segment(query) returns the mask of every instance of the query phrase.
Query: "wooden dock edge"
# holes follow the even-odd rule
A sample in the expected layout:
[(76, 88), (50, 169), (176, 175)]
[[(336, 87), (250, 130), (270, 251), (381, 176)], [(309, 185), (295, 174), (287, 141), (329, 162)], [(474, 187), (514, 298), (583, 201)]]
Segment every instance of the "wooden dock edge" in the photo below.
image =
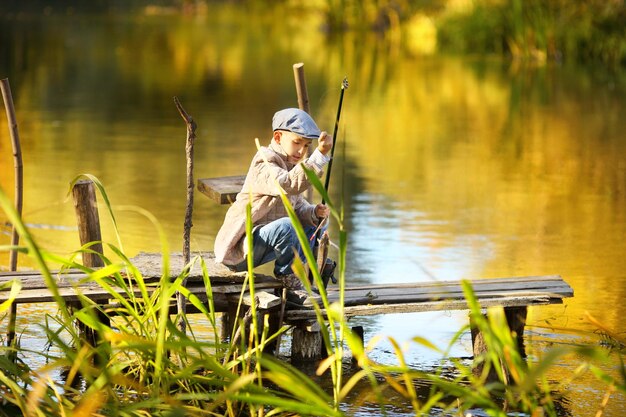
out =
[(245, 179), (245, 175), (239, 175), (235, 176), (230, 176), (211, 178), (206, 178), (198, 179), (197, 184), (197, 189), (202, 193), (214, 201), (221, 205), (230, 204), (234, 202), (238, 193), (242, 190)]

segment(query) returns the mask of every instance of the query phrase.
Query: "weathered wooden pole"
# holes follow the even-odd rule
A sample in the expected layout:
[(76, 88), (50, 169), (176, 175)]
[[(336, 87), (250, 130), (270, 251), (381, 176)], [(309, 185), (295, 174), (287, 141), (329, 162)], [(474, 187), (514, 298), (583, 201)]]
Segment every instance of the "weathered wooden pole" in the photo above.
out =
[[(351, 329), (354, 334), (355, 335), (359, 338), (360, 342), (361, 348), (364, 348), (364, 327), (362, 326), (355, 326), (351, 328)], [(358, 365), (358, 359), (353, 355), (351, 359), (352, 366), (353, 365)]]
[[(525, 358), (525, 349), (523, 337), (527, 314), (527, 306), (521, 306), (519, 307), (505, 307), (504, 312), (509, 329), (516, 339), (518, 350), (521, 356)], [(488, 348), (483, 335), (475, 325), (470, 313), (471, 334), (474, 360), (485, 353)], [(510, 373), (506, 365), (501, 358), (501, 365), (504, 371), (505, 383), (510, 382)], [(487, 378), (488, 381), (497, 381), (498, 377), (496, 371), (492, 367)], [(482, 363), (474, 365), (473, 374), (479, 375), (483, 372), (484, 365)]]
[[(294, 326), (292, 333), (292, 346), (291, 353), (292, 361), (297, 362), (304, 362), (317, 360), (322, 357), (322, 353), (323, 339), (320, 330), (319, 325), (305, 325)], [(310, 110), (308, 92), (306, 83), (303, 63), (295, 63), (293, 67), (296, 90), (299, 108), (304, 111), (310, 114)], [(313, 197), (313, 191), (312, 187), (307, 190), (307, 198), (310, 202)], [(309, 271), (310, 266), (307, 264), (305, 270), (306, 276), (310, 276)], [(282, 325), (283, 314), (282, 312), (279, 321), (279, 326)], [(314, 148), (309, 146), (308, 153), (310, 156)], [(283, 290), (283, 300), (286, 300), (286, 290)], [(314, 253), (317, 257), (317, 246)]]
[[(294, 326), (292, 333), (292, 348), (291, 353), (292, 361), (308, 362), (318, 360), (323, 357), (324, 342), (319, 325), (316, 322), (314, 326), (309, 324)], [(316, 251), (318, 271), (322, 274), (328, 254), (329, 238), (328, 233), (324, 232), (319, 242), (319, 246)], [(325, 290), (329, 277), (322, 277)]]
[[(10, 86), (8, 79), (1, 79), (0, 84), (8, 121), (13, 153), (15, 182), (15, 205), (17, 213), (21, 218), (23, 201), (23, 170), (22, 155), (17, 122)], [(9, 322), (7, 336), (7, 345), (10, 347), (15, 337), (17, 306), (14, 302), (10, 310)], [(10, 271), (17, 271), (18, 251), (13, 247), (10, 252)], [(19, 243), (19, 234), (13, 224), (12, 231), (11, 246), (16, 247)]]
[(304, 63), (297, 63), (293, 65), (294, 76), (298, 103), (299, 108), (305, 112), (310, 113), (308, 93), (306, 83), (304, 72)]
[(526, 357), (525, 346), (523, 337), (527, 317), (527, 313), (528, 309), (527, 306), (521, 306), (519, 307), (505, 307), (504, 310), (506, 319), (510, 330), (516, 338), (519, 353), (522, 357)]
[[(81, 246), (89, 245), (90, 251), (83, 251), (82, 255), (83, 265), (90, 268), (100, 268), (104, 266), (104, 262), (100, 255), (103, 255), (103, 250), (99, 217), (96, 195), (95, 186), (93, 182), (89, 180), (79, 180), (72, 186), (72, 194), (77, 220), (79, 235)], [(92, 329), (78, 322), (78, 328), (87, 342), (92, 346), (96, 346), (100, 338), (98, 334)], [(107, 315), (99, 311), (96, 314), (99, 321), (106, 326), (110, 326), (110, 320)], [(106, 363), (107, 359), (102, 353), (96, 357), (96, 364), (102, 364)], [(68, 304), (70, 308), (81, 308), (80, 302)]]
[(302, 362), (310, 362), (321, 359), (323, 354), (323, 339), (321, 332), (320, 324), (316, 321), (309, 323), (304, 323), (294, 326), (292, 333), (292, 338), (291, 361), (295, 363)]
[(97, 203), (95, 188), (93, 182), (86, 180), (80, 180), (75, 183), (72, 189), (72, 193), (77, 220), (80, 242), (82, 246), (94, 242), (89, 248), (95, 253), (82, 252), (83, 265), (92, 268), (98, 268), (104, 266), (104, 262), (99, 255), (103, 254), (103, 250), (99, 217)]
[[(182, 106), (178, 98), (174, 96), (174, 101), (177, 108), (187, 127), (186, 144), (186, 207), (183, 236), (183, 265), (187, 265), (190, 261), (190, 233), (192, 225), (192, 215), (194, 195), (193, 168), (193, 149), (196, 136), (195, 132), (197, 125), (193, 119), (185, 110)], [(177, 307), (179, 318), (178, 327), (184, 333), (186, 330), (186, 320), (185, 316), (186, 310), (186, 301), (183, 295), (178, 291), (176, 295), (177, 301)], [(185, 287), (187, 279), (185, 278), (181, 284)]]
[[(300, 109), (310, 114), (310, 110), (308, 94), (304, 70), (304, 63), (297, 63), (293, 65), (294, 77), (297, 97), (298, 105)], [(313, 195), (313, 190), (311, 186), (307, 191), (307, 199), (311, 202)], [(312, 155), (313, 149), (312, 145), (308, 149), (308, 156)]]

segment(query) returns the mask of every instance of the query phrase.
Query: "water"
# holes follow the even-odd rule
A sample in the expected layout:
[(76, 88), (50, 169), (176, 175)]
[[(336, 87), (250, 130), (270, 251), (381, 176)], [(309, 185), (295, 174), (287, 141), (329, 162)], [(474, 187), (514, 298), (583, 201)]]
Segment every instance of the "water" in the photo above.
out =
[[(530, 308), (527, 342), (532, 357), (539, 357), (549, 346), (601, 342), (585, 315), (586, 311), (618, 335), (624, 332), (626, 277), (623, 266), (626, 230), (626, 84), (624, 72), (610, 73), (601, 68), (556, 66), (537, 67), (517, 65), (496, 58), (412, 56), (383, 38), (360, 34), (328, 39), (319, 28), (319, 18), (309, 14), (272, 25), (281, 10), (248, 11), (231, 6), (213, 6), (210, 15), (198, 17), (169, 15), (3, 16), (0, 31), (0, 76), (11, 81), (24, 155), (25, 195), (24, 216), (40, 246), (66, 256), (79, 246), (72, 203), (66, 198), (70, 181), (82, 172), (96, 175), (104, 184), (115, 209), (126, 254), (161, 250), (156, 230), (133, 206), (149, 209), (162, 223), (171, 249), (181, 249), (185, 201), (185, 126), (171, 99), (176, 95), (198, 124), (194, 171), (197, 178), (243, 174), (255, 150), (253, 138), (269, 141), (271, 115), (280, 108), (296, 105), (292, 63), (304, 62), (312, 113), (323, 129), (332, 130), (342, 77), (348, 76), (350, 87), (346, 93), (331, 186), (333, 199), (344, 204), (349, 239), (347, 275), (352, 284), (559, 274), (575, 289), (575, 296), (563, 305)], [(466, 320), (464, 312), (438, 312), (352, 319), (366, 328), (366, 343), (378, 334), (384, 338), (372, 351), (373, 358), (391, 364), (395, 357), (384, 337), (393, 337), (407, 346), (407, 358), (414, 367), (437, 365), (439, 356), (409, 342), (413, 336), (424, 336), (443, 348)], [(594, 415), (606, 388), (587, 373), (564, 389), (563, 415)], [(196, 193), (192, 250), (210, 250), (226, 209)], [(13, 191), (12, 163), (6, 119), (0, 119), (0, 186), (11, 195)], [(36, 350), (43, 343), (35, 324), (43, 310), (30, 305), (18, 322)], [(553, 382), (567, 381), (581, 359), (566, 356), (547, 375)], [(613, 393), (604, 416), (620, 416), (626, 408), (625, 396)], [(472, 349), (468, 336), (452, 347), (452, 354), (464, 358)], [(104, 240), (115, 242), (112, 224), (101, 207)], [(1, 217), (0, 245), (9, 241), (5, 218)], [(378, 410), (362, 406), (359, 415), (376, 415)], [(401, 416), (408, 412), (400, 405), (388, 413)], [(20, 268), (33, 267), (29, 260), (20, 258)], [(1, 253), (0, 265), (8, 265), (8, 257)]]

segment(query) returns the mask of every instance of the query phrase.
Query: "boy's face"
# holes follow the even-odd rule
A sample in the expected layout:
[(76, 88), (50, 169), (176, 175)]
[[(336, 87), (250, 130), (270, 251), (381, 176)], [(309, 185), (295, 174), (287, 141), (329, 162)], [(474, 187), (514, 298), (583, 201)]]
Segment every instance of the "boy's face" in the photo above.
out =
[(312, 140), (300, 137), (292, 132), (278, 130), (274, 132), (274, 139), (282, 148), (287, 155), (289, 162), (295, 165), (307, 155), (308, 149), (312, 142)]

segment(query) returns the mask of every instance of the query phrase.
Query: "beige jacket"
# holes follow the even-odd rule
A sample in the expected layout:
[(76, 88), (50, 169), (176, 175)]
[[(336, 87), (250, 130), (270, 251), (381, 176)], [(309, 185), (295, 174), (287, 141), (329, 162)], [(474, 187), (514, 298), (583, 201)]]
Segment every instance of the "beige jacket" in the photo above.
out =
[[(283, 204), (276, 183), (276, 179), (284, 190), (303, 226), (316, 225), (318, 220), (314, 213), (315, 205), (308, 203), (302, 194), (311, 186), (300, 163), (296, 166), (289, 164), (281, 147), (272, 142), (269, 147), (262, 147), (253, 158), (242, 189), (238, 194), (235, 201), (227, 211), (224, 222), (217, 235), (214, 249), (216, 260), (228, 266), (234, 266), (244, 261), (246, 256), (244, 244), (246, 217), (246, 206), (251, 200), (251, 213), (253, 227), (266, 224), (278, 219), (288, 216)], [(322, 174), (322, 170), (307, 160), (302, 163), (308, 168), (313, 170), (320, 178)], [(269, 163), (264, 162), (264, 154)]]

